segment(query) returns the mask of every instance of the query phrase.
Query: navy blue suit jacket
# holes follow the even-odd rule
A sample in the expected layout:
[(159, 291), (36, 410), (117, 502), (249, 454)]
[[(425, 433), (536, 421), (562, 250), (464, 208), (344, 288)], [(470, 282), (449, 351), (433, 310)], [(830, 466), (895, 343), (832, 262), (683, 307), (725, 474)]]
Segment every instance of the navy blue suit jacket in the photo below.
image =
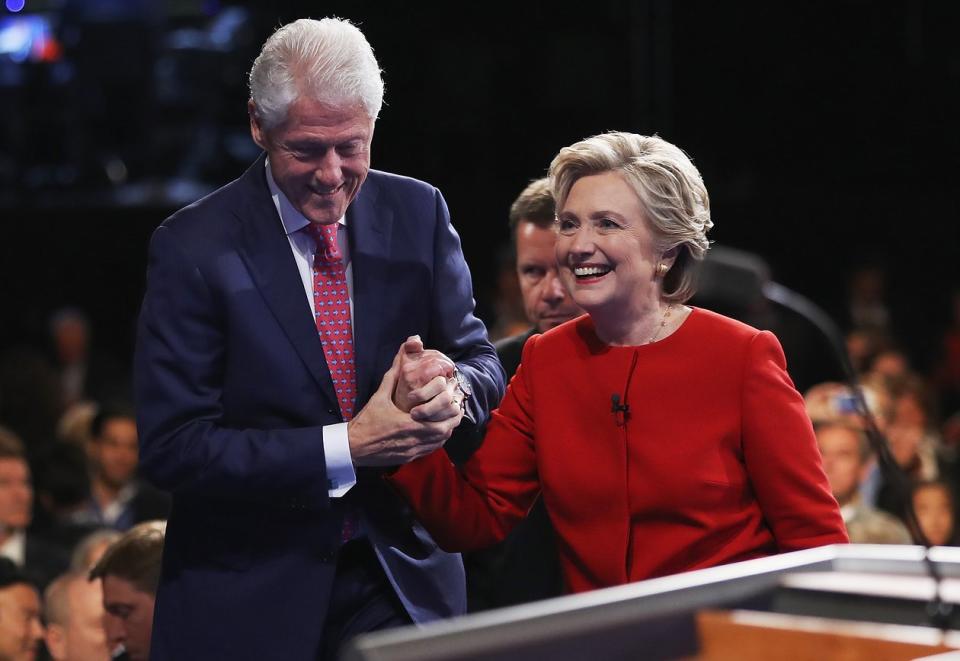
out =
[[(319, 646), (340, 538), (342, 508), (328, 495), (321, 427), (341, 421), (335, 393), (293, 255), (268, 189), (262, 156), (242, 177), (165, 220), (151, 239), (147, 289), (139, 322), (135, 369), (142, 470), (155, 484), (173, 493), (153, 635), (153, 659), (313, 659)], [(405, 337), (419, 333), (427, 346), (447, 353), (472, 380), (474, 397), (469, 401), (472, 417), (481, 425), (502, 395), (504, 375), (482, 324), (473, 314), (472, 283), (440, 191), (420, 181), (372, 170), (347, 213), (353, 280), (358, 409), (371, 397)], [(441, 552), (398, 496), (373, 472), (362, 471), (347, 498), (362, 514), (363, 525), (391, 581), (413, 620), (420, 622), (461, 613), (466, 605), (460, 556)], [(471, 428), (456, 431), (472, 439)]]

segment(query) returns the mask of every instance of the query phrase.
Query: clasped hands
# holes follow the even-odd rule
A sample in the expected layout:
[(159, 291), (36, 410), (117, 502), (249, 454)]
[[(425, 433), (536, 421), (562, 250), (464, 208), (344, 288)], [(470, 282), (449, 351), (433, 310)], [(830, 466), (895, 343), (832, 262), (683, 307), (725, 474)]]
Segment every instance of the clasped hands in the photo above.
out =
[(455, 365), (447, 356), (437, 350), (425, 349), (419, 336), (411, 336), (400, 347), (389, 370), (385, 374), (378, 389), (368, 402), (348, 424), (348, 439), (353, 463), (358, 466), (395, 466), (428, 454), (441, 447), (462, 419), (461, 396), (454, 374)]

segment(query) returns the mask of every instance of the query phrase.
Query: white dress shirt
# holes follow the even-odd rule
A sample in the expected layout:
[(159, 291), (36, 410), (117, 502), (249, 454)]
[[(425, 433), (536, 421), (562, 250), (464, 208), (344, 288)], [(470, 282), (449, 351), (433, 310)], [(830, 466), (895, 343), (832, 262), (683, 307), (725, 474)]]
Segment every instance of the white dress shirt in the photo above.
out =
[(15, 563), (18, 567), (22, 568), (25, 563), (25, 545), (26, 539), (24, 530), (18, 530), (13, 532), (6, 542), (0, 547), (0, 557), (6, 557)]
[[(313, 279), (312, 270), (316, 244), (312, 236), (304, 230), (310, 222), (293, 205), (275, 183), (267, 158), (266, 163), (266, 175), (270, 192), (287, 236), (302, 282), (311, 311), (315, 312), (313, 292)], [(342, 497), (357, 481), (350, 453), (347, 432), (347, 422), (323, 426), (323, 437), (329, 497)], [(346, 279), (350, 302), (351, 320), (354, 316), (352, 270), (346, 227), (346, 220), (344, 216), (338, 220), (337, 244), (346, 265)]]

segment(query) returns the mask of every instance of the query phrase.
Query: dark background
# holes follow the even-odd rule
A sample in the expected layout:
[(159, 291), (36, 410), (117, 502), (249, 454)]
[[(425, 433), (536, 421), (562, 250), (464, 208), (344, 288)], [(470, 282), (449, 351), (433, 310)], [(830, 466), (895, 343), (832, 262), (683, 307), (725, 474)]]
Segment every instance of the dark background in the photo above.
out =
[(256, 153), (246, 133), (245, 74), (263, 41), (277, 25), (304, 16), (337, 15), (360, 23), (385, 71), (386, 100), (374, 138), (373, 166), (430, 181), (444, 192), (473, 273), (480, 314), (491, 323), (497, 252), (507, 240), (506, 209), (528, 180), (542, 175), (558, 148), (607, 129), (658, 134), (688, 151), (700, 168), (712, 197), (715, 242), (760, 254), (771, 266), (774, 279), (814, 300), (843, 323), (847, 275), (860, 264), (877, 263), (886, 268), (895, 329), (919, 365), (929, 362), (939, 329), (948, 323), (948, 296), (958, 277), (957, 180), (960, 152), (957, 119), (960, 114), (960, 2), (668, 2), (664, 0), (526, 4), (456, 3), (442, 8), (368, 2), (278, 2), (267, 8), (206, 1), (26, 2), (22, 15), (39, 12), (51, 18), (61, 51), (56, 62), (0, 62), (0, 348), (42, 341), (49, 312), (65, 304), (78, 305), (90, 314), (98, 343), (126, 360), (144, 281), (146, 246), (150, 231), (174, 209), (240, 174)]

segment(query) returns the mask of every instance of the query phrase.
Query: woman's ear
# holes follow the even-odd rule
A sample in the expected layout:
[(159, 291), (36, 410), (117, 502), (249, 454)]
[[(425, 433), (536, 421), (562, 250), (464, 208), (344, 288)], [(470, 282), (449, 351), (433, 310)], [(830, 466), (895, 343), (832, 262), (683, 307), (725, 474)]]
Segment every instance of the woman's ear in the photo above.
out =
[(676, 246), (664, 252), (661, 257), (660, 261), (668, 267), (668, 271), (672, 267), (678, 256), (680, 247)]

